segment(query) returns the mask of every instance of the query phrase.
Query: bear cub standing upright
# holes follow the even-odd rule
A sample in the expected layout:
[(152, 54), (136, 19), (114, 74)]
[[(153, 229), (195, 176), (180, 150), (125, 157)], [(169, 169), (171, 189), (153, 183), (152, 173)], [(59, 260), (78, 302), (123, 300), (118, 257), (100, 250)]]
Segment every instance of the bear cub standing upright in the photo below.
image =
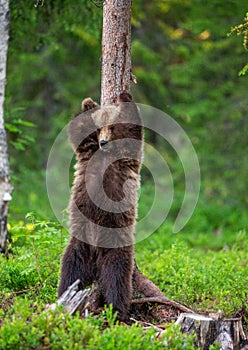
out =
[(58, 291), (59, 297), (74, 282), (79, 278), (81, 282), (80, 288), (84, 288), (94, 282), (98, 284), (105, 303), (113, 305), (113, 310), (118, 312), (118, 319), (123, 320), (127, 318), (132, 292), (132, 277), (134, 266), (134, 235), (137, 212), (137, 192), (140, 182), (139, 174), (143, 148), (143, 131), (139, 114), (130, 94), (122, 92), (114, 105), (101, 108), (90, 98), (85, 99), (82, 103), (83, 112), (72, 119), (69, 126), (69, 137), (76, 154), (75, 176), (70, 203), (70, 230), (71, 238), (62, 259), (60, 284)]

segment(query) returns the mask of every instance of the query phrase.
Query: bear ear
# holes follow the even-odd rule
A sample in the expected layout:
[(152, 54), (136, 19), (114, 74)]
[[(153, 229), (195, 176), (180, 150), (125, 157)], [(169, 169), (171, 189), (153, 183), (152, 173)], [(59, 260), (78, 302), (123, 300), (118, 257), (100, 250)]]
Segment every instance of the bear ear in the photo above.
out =
[(132, 102), (132, 97), (130, 93), (126, 92), (122, 92), (117, 99), (117, 103), (124, 102)]
[(94, 108), (98, 107), (98, 104), (95, 102), (90, 98), (87, 98), (83, 100), (82, 103), (82, 111), (84, 112)]

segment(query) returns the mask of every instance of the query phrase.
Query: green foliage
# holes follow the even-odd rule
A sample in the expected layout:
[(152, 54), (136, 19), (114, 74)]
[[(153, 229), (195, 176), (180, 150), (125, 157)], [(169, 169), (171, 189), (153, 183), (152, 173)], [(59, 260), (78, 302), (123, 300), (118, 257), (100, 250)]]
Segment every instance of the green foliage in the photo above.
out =
[(119, 325), (101, 330), (103, 323), (89, 316), (86, 320), (81, 319), (77, 313), (74, 317), (64, 313), (62, 309), (58, 309), (53, 312), (37, 310), (39, 313), (32, 315), (29, 308), (30, 304), (28, 300), (22, 300), (21, 304), (17, 301), (15, 307), (18, 311), (13, 314), (13, 308), (9, 313), (1, 329), (0, 342), (0, 349), (9, 350), (17, 348), (21, 350), (28, 349), (49, 349), (53, 350), (62, 349), (86, 349), (90, 350), (97, 349), (101, 350), (120, 349), (126, 347), (131, 350), (142, 349), (152, 350), (153, 349), (169, 349), (174, 350), (182, 348), (187, 349), (194, 349), (192, 337), (182, 337), (178, 328), (172, 325), (167, 327), (167, 331), (161, 341), (155, 340), (155, 332), (152, 328), (144, 334), (142, 327), (134, 325), (128, 328), (124, 326)]
[[(75, 36), (78, 40), (84, 33), (87, 36), (99, 37), (99, 32), (101, 21), (101, 10), (96, 11), (95, 6), (87, 0), (78, 0), (71, 2), (68, 0), (57, 1), (59, 0), (48, 1), (44, 0), (40, 6), (36, 6), (37, 0), (28, 0), (24, 2), (17, 2), (10, 0), (11, 23), (10, 30), (10, 47), (11, 53), (16, 53), (30, 51), (42, 51), (46, 45), (51, 45), (55, 47), (61, 38), (60, 32), (64, 32), (67, 35)], [(23, 42), (26, 42), (23, 48)]]
[[(135, 74), (139, 83), (134, 90), (136, 100), (150, 104), (167, 112), (175, 118), (188, 133), (196, 149), (200, 162), (202, 177), (202, 183), (201, 202), (219, 206), (219, 212), (223, 206), (228, 206), (234, 210), (244, 211), (247, 205), (247, 196), (244, 190), (247, 186), (247, 163), (245, 159), (247, 121), (246, 82), (237, 77), (238, 67), (246, 64), (246, 59), (236, 38), (226, 38), (231, 24), (237, 22), (243, 10), (243, 5), (238, 2), (228, 1), (224, 10), (218, 0), (207, 3), (196, 1), (169, 1), (165, 4), (160, 2), (153, 4), (149, 2), (142, 2), (143, 18), (133, 32), (134, 41), (132, 49), (134, 69)], [(163, 144), (159, 149), (169, 154), (168, 163), (183, 185), (183, 172), (176, 158), (171, 150), (165, 149)], [(147, 132), (147, 139), (154, 143), (154, 137)], [(159, 142), (157, 137), (155, 146), (159, 147)], [(176, 185), (176, 194), (181, 189)]]
[(187, 245), (179, 241), (173, 244), (170, 250), (166, 250), (162, 253), (157, 251), (149, 252), (149, 261), (154, 263), (147, 264), (148, 253), (138, 259), (139, 266), (146, 266), (145, 274), (151, 277), (156, 284), (160, 286), (167, 296), (175, 300), (180, 300), (184, 305), (189, 305), (200, 312), (216, 312), (220, 309), (223, 310), (226, 316), (236, 315), (242, 309), (242, 305), (245, 305), (247, 296), (246, 288), (247, 280), (247, 267), (246, 263), (247, 249), (247, 234), (245, 232), (236, 236), (236, 243), (239, 247), (234, 246), (230, 249), (224, 249), (218, 252), (208, 251), (200, 251), (189, 249)]
[(113, 328), (115, 325), (116, 324), (117, 312), (115, 313), (113, 313), (113, 307), (111, 304), (108, 308), (105, 304), (103, 315), (102, 313), (102, 316), (107, 319), (108, 325), (111, 328)]
[(67, 314), (64, 314), (62, 310), (58, 309), (54, 312), (49, 311), (47, 312), (37, 308), (37, 313), (33, 315), (30, 311), (30, 302), (27, 300), (22, 300), (21, 302), (17, 302), (15, 306), (18, 311), (13, 314), (13, 308), (9, 313), (8, 317), (10, 323), (6, 322), (1, 328), (0, 349), (12, 349), (16, 348), (21, 349), (44, 349), (48, 347), (51, 349), (82, 349), (91, 340), (98, 336), (99, 338), (99, 330), (93, 325), (97, 323), (90, 318), (85, 321), (81, 320), (78, 315), (72, 317)]
[[(55, 298), (50, 293), (56, 291), (57, 281), (57, 275), (59, 267), (60, 257), (63, 251), (64, 245), (64, 238), (66, 234), (65, 230), (59, 224), (34, 219), (32, 214), (28, 214), (27, 219), (32, 222), (20, 222), (16, 225), (9, 228), (9, 248), (12, 252), (2, 268), (0, 286), (7, 291), (17, 292), (21, 290), (30, 290), (31, 294), (39, 292), (47, 303)], [(4, 257), (1, 257), (4, 262)]]
[[(247, 92), (246, 81), (237, 76), (238, 68), (246, 64), (246, 58), (236, 37), (226, 38), (231, 26), (235, 27), (244, 11), (242, 2), (227, 0), (224, 9), (220, 0), (215, 0), (207, 3), (196, 0), (144, 1), (139, 0), (133, 4), (132, 31), (132, 49), (133, 71), (139, 83), (133, 88), (133, 94), (136, 101), (162, 109), (176, 119), (187, 132), (195, 147), (200, 161), (202, 177), (202, 188), (200, 202), (204, 207), (198, 210), (202, 213), (210, 207), (220, 213), (223, 207), (228, 209), (223, 212), (246, 212), (247, 198), (246, 194), (248, 165), (246, 157), (247, 106), (246, 100)], [(8, 65), (8, 80), (5, 105), (5, 118), (8, 127), (16, 127), (14, 120), (23, 120), (35, 124), (35, 129), (22, 126), (23, 134), (10, 132), (10, 141), (17, 147), (26, 150), (21, 152), (11, 147), (10, 152), (11, 167), (14, 171), (13, 177), (15, 189), (12, 214), (18, 221), (28, 210), (39, 209), (39, 214), (53, 218), (45, 197), (44, 184), (44, 171), (49, 151), (57, 134), (68, 122), (72, 114), (80, 109), (81, 100), (88, 95), (99, 101), (100, 89), (101, 26), (102, 9), (87, 0), (44, 1), (43, 6), (35, 7), (35, 0), (29, 0), (24, 2), (10, 1), (11, 20)], [(166, 158), (169, 166), (173, 170), (176, 198), (172, 215), (175, 216), (182, 200), (182, 189), (184, 181), (184, 173), (177, 156), (159, 138), (148, 131), (146, 137)], [(24, 196), (28, 196), (28, 206), (22, 203)], [(35, 186), (36, 175), (42, 185)], [(244, 33), (246, 26), (240, 26), (240, 32)], [(213, 225), (204, 218), (207, 227)], [(40, 201), (37, 209), (37, 197)]]
[[(175, 325), (171, 324), (166, 326), (166, 330), (161, 340), (157, 340), (153, 328), (145, 332), (139, 325), (128, 327), (116, 323), (116, 314), (113, 314), (112, 307), (104, 309), (101, 315), (97, 318), (91, 316), (84, 320), (77, 315), (73, 317), (65, 314), (63, 308), (58, 308), (53, 312), (44, 310), (46, 304), (55, 302), (61, 254), (69, 236), (62, 227), (55, 222), (48, 222), (37, 218), (33, 213), (28, 213), (25, 221), (9, 227), (10, 236), (8, 246), (10, 250), (7, 259), (4, 255), (0, 255), (0, 313), (2, 317), (0, 323), (0, 349), (44, 349), (48, 348), (53, 349), (120, 349), (124, 346), (130, 349), (193, 349), (194, 338), (183, 336)], [(136, 260), (142, 271), (156, 283), (169, 298), (181, 302), (199, 312), (216, 312), (221, 309), (226, 317), (237, 315), (244, 310), (247, 298), (248, 252), (248, 244), (247, 233), (243, 231), (236, 234), (232, 232), (226, 232), (226, 241), (230, 245), (224, 245), (219, 251), (207, 249), (212, 246), (213, 237), (207, 233), (203, 244), (201, 235), (195, 235), (194, 244), (194, 250), (189, 246), (192, 238), (190, 232), (181, 234), (170, 234), (171, 228), (168, 223), (161, 226), (158, 232), (136, 246)]]
[[(248, 11), (244, 19), (244, 22), (240, 24), (233, 27), (230, 32), (229, 35), (234, 34), (234, 33), (238, 35), (243, 35), (243, 45), (246, 50), (248, 50)], [(239, 73), (239, 75), (245, 75), (248, 69), (248, 64), (246, 64)]]
[[(77, 314), (73, 317), (65, 313), (62, 308), (58, 308), (54, 311), (45, 311), (41, 304), (37, 301), (31, 303), (29, 298), (16, 299), (14, 304), (9, 308), (1, 325), (0, 340), (0, 349), (8, 350), (17, 348), (20, 349), (79, 349), (122, 349), (124, 345), (129, 349), (177, 349), (181, 348), (190, 349), (194, 349), (193, 344), (193, 338), (182, 336), (178, 328), (173, 325), (168, 325), (165, 333), (161, 341), (156, 340), (155, 336), (155, 332), (152, 328), (144, 333), (143, 328), (135, 324), (130, 327), (123, 326), (118, 324), (114, 325), (115, 316), (112, 314), (112, 310), (107, 308), (97, 319), (90, 316), (84, 320)], [(108, 321), (109, 326), (103, 328), (106, 316)]]
[(9, 136), (11, 139), (10, 144), (13, 145), (16, 150), (20, 151), (24, 151), (27, 147), (31, 147), (35, 140), (34, 139), (31, 135), (29, 135), (27, 131), (27, 126), (28, 128), (36, 126), (34, 124), (34, 123), (29, 122), (24, 120), (20, 118), (15, 118), (5, 123), (5, 127), (8, 132), (9, 132)]
[(236, 26), (232, 28), (230, 33), (236, 33), (238, 35), (244, 35), (244, 40), (243, 44), (246, 49), (247, 49), (247, 45), (248, 25), (248, 14), (247, 12), (245, 18), (244, 16), (244, 21), (243, 23)]
[(239, 75), (242, 76), (240, 75), (245, 75), (248, 70), (248, 64), (247, 64), (240, 70)]
[[(173, 174), (175, 195), (169, 217), (153, 235), (136, 245), (136, 257), (139, 267), (171, 298), (182, 302), (200, 312), (223, 310), (226, 316), (235, 316), (247, 309), (247, 258), (248, 254), (247, 179), (247, 85), (236, 73), (242, 65), (241, 76), (247, 72), (247, 61), (237, 36), (226, 37), (228, 32), (244, 35), (243, 45), (247, 47), (247, 15), (243, 24), (237, 26), (244, 11), (244, 3), (237, 1), (227, 0), (224, 7), (221, 1), (178, 0), (158, 1), (138, 0), (133, 2), (132, 41), (133, 71), (138, 81), (132, 92), (135, 100), (161, 109), (173, 116), (186, 131), (196, 149), (200, 161), (202, 182), (199, 202), (192, 218), (182, 231), (176, 235), (172, 233), (173, 224), (181, 205), (184, 194), (184, 171), (176, 153), (157, 136), (146, 131), (146, 138), (164, 157)], [(124, 327), (116, 322), (110, 306), (97, 318), (80, 319), (79, 315), (71, 317), (58, 308), (55, 312), (44, 311), (45, 304), (55, 302), (61, 255), (68, 239), (68, 232), (56, 222), (49, 206), (45, 184), (45, 171), (48, 154), (57, 134), (68, 122), (72, 114), (80, 109), (81, 100), (88, 96), (99, 100), (100, 92), (101, 31), (102, 9), (87, 0), (45, 1), (35, 8), (36, 0), (10, 1), (11, 15), (5, 115), (13, 182), (15, 187), (10, 208), (8, 256), (0, 255), (0, 349), (123, 349), (193, 349), (193, 339), (182, 336), (177, 327), (172, 324), (167, 327), (162, 340), (158, 341), (153, 330), (145, 332), (138, 326)], [(143, 181), (139, 207), (139, 218), (144, 217), (152, 204), (154, 193), (153, 180), (145, 168), (142, 174)]]

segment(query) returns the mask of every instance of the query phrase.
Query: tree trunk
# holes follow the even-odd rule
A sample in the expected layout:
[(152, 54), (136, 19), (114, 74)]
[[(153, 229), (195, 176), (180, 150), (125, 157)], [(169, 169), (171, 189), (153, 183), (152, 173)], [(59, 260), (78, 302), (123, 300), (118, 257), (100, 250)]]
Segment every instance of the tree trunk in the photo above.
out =
[[(130, 92), (131, 62), (131, 6), (132, 0), (106, 0), (103, 4), (103, 20), (102, 43), (102, 73), (101, 96), (101, 106), (112, 104), (121, 92)], [(145, 297), (163, 296), (162, 292), (140, 272), (135, 263), (135, 266), (133, 278), (134, 294), (140, 294)]]
[[(103, 20), (102, 43), (102, 73), (101, 96), (101, 104), (102, 106), (113, 103), (122, 92), (130, 92), (130, 83), (132, 79), (135, 83), (135, 76), (133, 80), (131, 73), (131, 8), (132, 0), (105, 0), (103, 3)], [(171, 302), (173, 307), (179, 310), (178, 306), (184, 308), (180, 304), (170, 301), (164, 295), (155, 284), (145, 277), (139, 270), (136, 264), (135, 265), (133, 276), (133, 294), (134, 296), (138, 294), (146, 298), (158, 298)], [(161, 306), (160, 315), (167, 313), (167, 306)], [(155, 315), (154, 313), (154, 318), (158, 317), (157, 310)]]
[[(131, 0), (104, 0), (102, 44), (102, 75), (101, 98), (101, 105), (113, 104), (121, 92), (130, 92), (130, 84), (131, 80), (135, 82), (135, 77), (131, 75), (131, 58), (130, 54), (131, 36)], [(193, 312), (193, 311), (176, 302), (169, 300), (155, 284), (143, 275), (135, 264), (133, 275), (133, 297), (140, 295), (141, 299), (136, 299), (131, 302), (132, 306), (132, 314), (139, 314), (144, 319), (144, 314), (151, 319), (160, 322), (172, 317), (176, 319), (180, 312)], [(63, 303), (69, 309), (76, 310), (74, 299), (68, 298), (74, 286), (74, 283), (59, 300), (59, 303)], [(92, 294), (88, 295), (88, 307), (90, 312), (94, 312), (99, 306), (98, 291), (93, 290)], [(81, 305), (81, 299), (77, 297), (75, 302)], [(154, 308), (149, 307), (150, 303), (156, 304)]]
[(102, 72), (101, 95), (101, 105), (111, 104), (118, 97), (121, 92), (129, 92), (130, 88), (131, 64), (130, 45), (131, 47), (131, 0), (105, 0), (103, 7), (103, 21), (102, 44)]
[(8, 203), (11, 198), (12, 187), (10, 183), (9, 168), (6, 133), (4, 126), (4, 115), (3, 110), (5, 89), (6, 77), (6, 66), (8, 43), (9, 10), (8, 0), (0, 0), (0, 252), (4, 251), (7, 237), (7, 223), (8, 207)]

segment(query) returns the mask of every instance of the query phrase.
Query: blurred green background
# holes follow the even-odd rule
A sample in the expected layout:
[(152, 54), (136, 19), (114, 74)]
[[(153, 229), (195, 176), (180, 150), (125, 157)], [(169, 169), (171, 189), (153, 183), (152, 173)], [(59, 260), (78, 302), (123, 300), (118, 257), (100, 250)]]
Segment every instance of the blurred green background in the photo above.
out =
[[(208, 233), (221, 240), (223, 233), (237, 232), (247, 226), (248, 183), (247, 140), (248, 123), (247, 86), (247, 76), (239, 76), (239, 72), (247, 62), (247, 53), (244, 49), (241, 36), (227, 36), (232, 27), (242, 22), (247, 10), (247, 2), (232, 0), (223, 1), (185, 0), (137, 0), (133, 2), (132, 25), (132, 58), (133, 72), (137, 78), (138, 84), (132, 87), (134, 101), (158, 108), (169, 114), (185, 129), (197, 152), (201, 169), (201, 190), (198, 204), (193, 216), (182, 232), (188, 232), (194, 236)], [(11, 0), (10, 5), (11, 20), (7, 72), (5, 117), (9, 140), (9, 149), (12, 178), (15, 188), (10, 208), (10, 222), (22, 220), (27, 212), (34, 211), (39, 218), (54, 219), (48, 200), (45, 185), (46, 163), (50, 149), (57, 134), (67, 123), (72, 115), (80, 109), (82, 99), (88, 96), (100, 101), (100, 82), (102, 9), (89, 0), (44, 0), (43, 6), (35, 7), (35, 0), (19, 1)], [(171, 170), (175, 188), (174, 202), (167, 221), (168, 235), (183, 200), (185, 182), (183, 169), (177, 154), (156, 135), (146, 131), (146, 138), (165, 158)], [(142, 175), (142, 192), (140, 204), (140, 214), (144, 213), (153, 195), (153, 182), (145, 168)]]

